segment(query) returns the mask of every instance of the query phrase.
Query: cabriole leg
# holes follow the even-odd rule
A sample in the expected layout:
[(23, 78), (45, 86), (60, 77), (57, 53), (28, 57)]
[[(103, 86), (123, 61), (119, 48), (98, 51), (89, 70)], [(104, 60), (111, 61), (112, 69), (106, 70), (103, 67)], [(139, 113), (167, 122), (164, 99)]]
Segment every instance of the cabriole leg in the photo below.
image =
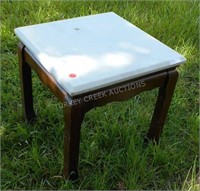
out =
[(64, 174), (65, 178), (69, 178), (71, 180), (77, 180), (78, 178), (78, 166), (79, 154), (80, 138), (80, 134), (81, 126), (84, 116), (85, 113), (82, 111), (81, 107), (69, 107), (65, 106), (64, 109), (64, 115), (65, 127), (64, 134)]
[(25, 46), (21, 43), (19, 43), (18, 48), (19, 66), (20, 77), (21, 91), (22, 100), (23, 114), (26, 121), (27, 122), (32, 122), (32, 121), (35, 117), (36, 116), (34, 111), (33, 104), (32, 87), (31, 71), (31, 67), (24, 61), (24, 50)]
[(164, 86), (159, 88), (159, 91), (155, 107), (154, 112), (149, 130), (146, 137), (145, 138), (145, 142), (147, 142), (150, 140), (152, 140), (156, 142), (157, 144), (159, 141), (160, 136), (162, 132), (162, 131), (166, 118), (167, 114), (170, 104), (174, 91), (178, 77), (178, 72), (175, 70), (168, 72), (168, 77), (166, 82)]

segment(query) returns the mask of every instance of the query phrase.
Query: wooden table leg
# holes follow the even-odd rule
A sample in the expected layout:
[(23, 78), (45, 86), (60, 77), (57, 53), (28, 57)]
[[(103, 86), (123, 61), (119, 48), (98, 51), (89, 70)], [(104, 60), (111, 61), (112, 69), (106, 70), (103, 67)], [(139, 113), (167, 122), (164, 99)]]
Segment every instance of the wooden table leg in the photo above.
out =
[(19, 66), (20, 77), (21, 89), (22, 102), (23, 112), (24, 117), (27, 123), (28, 122), (32, 122), (32, 121), (35, 117), (36, 116), (34, 110), (33, 105), (32, 88), (31, 70), (31, 68), (24, 60), (24, 50), (25, 46), (21, 43), (19, 43), (18, 48)]
[(176, 84), (178, 77), (178, 72), (175, 70), (168, 72), (168, 77), (166, 82), (164, 86), (159, 88), (159, 91), (155, 107), (154, 112), (149, 130), (146, 137), (145, 138), (145, 142), (147, 142), (150, 140), (152, 140), (156, 142), (157, 143), (159, 142), (159, 138), (162, 132), (162, 131), (166, 118), (169, 107), (173, 94)]
[(64, 138), (64, 175), (66, 179), (68, 178), (71, 180), (77, 180), (78, 178), (78, 166), (79, 154), (80, 136), (81, 124), (83, 120), (85, 112), (80, 108), (82, 107), (71, 107), (65, 106), (64, 109), (64, 119), (65, 123)]

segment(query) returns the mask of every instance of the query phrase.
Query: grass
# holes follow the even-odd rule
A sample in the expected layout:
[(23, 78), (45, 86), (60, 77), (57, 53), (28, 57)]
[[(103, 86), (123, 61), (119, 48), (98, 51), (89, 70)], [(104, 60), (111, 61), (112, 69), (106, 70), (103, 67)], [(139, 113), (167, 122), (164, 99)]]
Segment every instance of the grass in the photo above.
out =
[[(200, 190), (198, 155), (199, 136), (198, 138), (199, 112), (198, 82), (199, 46), (199, 1), (70, 1), (54, 1), (44, 0), (42, 1), (2, 1), (0, 13), (1, 17), (1, 127), (1, 190), (15, 190), (19, 189), (28, 190), (53, 190), (98, 189), (161, 190)], [(105, 12), (113, 11), (128, 20), (182, 54), (187, 58), (187, 63), (179, 67), (179, 79), (159, 146), (149, 145), (145, 150), (143, 146), (143, 139), (148, 128), (156, 96), (157, 90), (143, 93), (130, 100), (119, 103), (112, 103), (100, 108), (94, 109), (86, 115), (82, 128), (80, 151), (80, 179), (75, 183), (62, 179), (63, 157), (63, 119), (62, 110), (59, 106), (57, 101), (47, 88), (41, 84), (35, 73), (33, 76), (34, 104), (37, 115), (37, 122), (31, 125), (27, 125), (22, 118), (22, 112), (17, 57), (17, 39), (13, 32), (14, 28), (21, 26)]]

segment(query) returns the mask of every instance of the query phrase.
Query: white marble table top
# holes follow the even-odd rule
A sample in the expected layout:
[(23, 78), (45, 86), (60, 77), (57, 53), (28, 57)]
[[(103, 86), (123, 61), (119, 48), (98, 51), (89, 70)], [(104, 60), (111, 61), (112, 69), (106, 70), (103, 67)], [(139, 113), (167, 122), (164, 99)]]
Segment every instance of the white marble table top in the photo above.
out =
[(158, 71), (176, 66), (186, 61), (184, 57), (178, 53), (154, 38), (137, 27), (112, 12), (100, 14), (52, 22), (16, 28), (15, 33), (20, 40), (55, 79), (71, 96), (78, 95), (92, 90), (96, 90), (100, 88), (120, 82), (138, 77)]

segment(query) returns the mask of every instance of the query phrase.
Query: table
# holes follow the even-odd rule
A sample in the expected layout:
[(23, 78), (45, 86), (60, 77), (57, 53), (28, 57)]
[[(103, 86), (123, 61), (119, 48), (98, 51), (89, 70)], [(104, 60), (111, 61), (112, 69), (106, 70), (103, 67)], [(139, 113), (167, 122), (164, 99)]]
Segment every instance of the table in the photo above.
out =
[(78, 166), (81, 124), (84, 118), (85, 113), (93, 108), (101, 106), (114, 101), (121, 101), (129, 99), (142, 92), (151, 90), (155, 88), (159, 88), (159, 92), (149, 130), (144, 141), (152, 140), (158, 143), (163, 127), (178, 77), (178, 72), (175, 68), (187, 60), (181, 55), (153, 37), (116, 14), (111, 12), (99, 14), (33, 25), (16, 28), (15, 33), (20, 40), (18, 48), (21, 90), (24, 117), (27, 122), (31, 122), (36, 116), (34, 111), (33, 104), (31, 70), (32, 69), (36, 72), (40, 79), (64, 105), (64, 120), (65, 124), (64, 133), (64, 176), (73, 180), (78, 179)]

